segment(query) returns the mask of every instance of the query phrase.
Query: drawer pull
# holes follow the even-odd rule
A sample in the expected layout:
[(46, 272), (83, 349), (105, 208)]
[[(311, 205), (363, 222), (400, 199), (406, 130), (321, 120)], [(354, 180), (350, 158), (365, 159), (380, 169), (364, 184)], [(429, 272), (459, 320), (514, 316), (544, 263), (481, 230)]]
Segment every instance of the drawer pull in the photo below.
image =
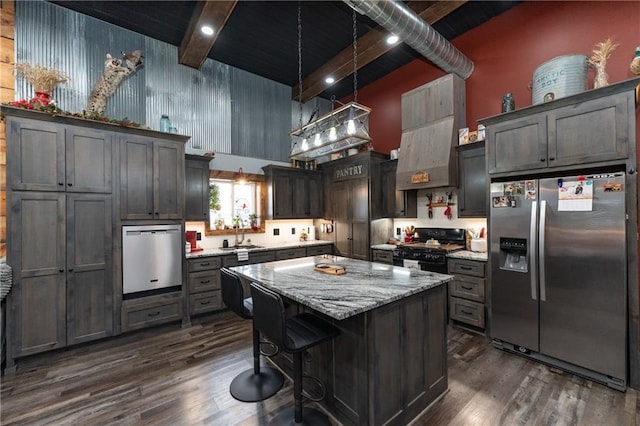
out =
[(207, 281), (200, 281), (201, 284), (206, 284), (210, 282), (210, 280), (205, 280)]
[(208, 263), (202, 263), (199, 265), (203, 267), (206, 266), (210, 266), (210, 262), (206, 262)]
[(471, 270), (474, 268), (467, 266), (460, 266), (459, 265), (460, 269), (465, 270)]
[(463, 314), (471, 316), (472, 314), (473, 316), (473, 313), (468, 311), (463, 310), (459, 311)]
[(210, 304), (210, 301), (203, 301), (199, 303), (202, 305), (206, 305)]
[(468, 286), (461, 285), (461, 288), (465, 290), (471, 290), (474, 288), (470, 287), (466, 287)]
[(160, 311), (155, 311), (157, 312), (148, 313), (148, 316), (151, 317), (155, 317), (159, 315), (160, 313)]

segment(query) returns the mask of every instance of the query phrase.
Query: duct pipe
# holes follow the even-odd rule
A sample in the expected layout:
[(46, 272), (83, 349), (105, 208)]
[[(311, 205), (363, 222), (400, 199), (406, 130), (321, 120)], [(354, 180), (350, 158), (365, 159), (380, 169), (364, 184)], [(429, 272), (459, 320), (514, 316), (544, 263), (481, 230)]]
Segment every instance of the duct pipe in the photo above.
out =
[(474, 67), (473, 62), (403, 3), (395, 0), (370, 0), (366, 1), (352, 0), (342, 0), (356, 11), (367, 16), (390, 32), (396, 35), (403, 41), (443, 70), (448, 73), (454, 73), (465, 80), (472, 74)]

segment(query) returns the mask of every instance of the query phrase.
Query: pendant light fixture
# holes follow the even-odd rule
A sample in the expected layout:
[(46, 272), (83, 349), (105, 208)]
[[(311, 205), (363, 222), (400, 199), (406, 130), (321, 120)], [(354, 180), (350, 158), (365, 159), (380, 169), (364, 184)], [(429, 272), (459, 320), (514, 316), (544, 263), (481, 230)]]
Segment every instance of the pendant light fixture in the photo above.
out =
[[(298, 7), (298, 51), (299, 103), (300, 111), (299, 128), (289, 133), (292, 138), (292, 149), (289, 158), (293, 160), (307, 161), (336, 152), (359, 146), (366, 143), (370, 142), (368, 117), (371, 109), (357, 103), (357, 40), (356, 11), (353, 9), (353, 68), (354, 100), (312, 121), (302, 126), (302, 49), (301, 38), (302, 30), (300, 6), (300, 1)], [(332, 106), (337, 101), (332, 97)]]

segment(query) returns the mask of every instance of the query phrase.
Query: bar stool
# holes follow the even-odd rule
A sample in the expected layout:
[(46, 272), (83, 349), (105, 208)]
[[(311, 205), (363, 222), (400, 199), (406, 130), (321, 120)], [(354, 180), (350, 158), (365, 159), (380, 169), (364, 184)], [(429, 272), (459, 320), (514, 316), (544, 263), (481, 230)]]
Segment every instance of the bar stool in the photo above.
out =
[(282, 350), (293, 354), (294, 365), (293, 370), (294, 398), (295, 406), (278, 414), (269, 424), (274, 425), (288, 424), (323, 425), (331, 425), (328, 417), (323, 413), (314, 409), (302, 406), (302, 383), (303, 373), (302, 356), (305, 350), (335, 337), (339, 334), (339, 329), (327, 322), (309, 313), (303, 313), (286, 319), (284, 306), (281, 296), (257, 283), (251, 283), (252, 293), (254, 304), (254, 326)]
[[(284, 379), (283, 374), (275, 368), (269, 367), (260, 367), (260, 332), (253, 324), (253, 354), (254, 364), (253, 368), (243, 372), (234, 378), (230, 385), (230, 393), (235, 399), (245, 402), (255, 402), (262, 401), (272, 396), (280, 390), (283, 385)], [(221, 283), (222, 297), (225, 305), (243, 319), (253, 319), (253, 306), (251, 298), (244, 298), (243, 287), (239, 277), (229, 269), (221, 268)]]

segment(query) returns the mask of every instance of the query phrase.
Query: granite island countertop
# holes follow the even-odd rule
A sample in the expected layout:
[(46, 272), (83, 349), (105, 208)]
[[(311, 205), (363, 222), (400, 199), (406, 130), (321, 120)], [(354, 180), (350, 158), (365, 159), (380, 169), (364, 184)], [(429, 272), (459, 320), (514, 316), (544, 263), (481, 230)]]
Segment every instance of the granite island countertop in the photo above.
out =
[[(230, 268), (246, 279), (256, 281), (290, 299), (337, 320), (342, 320), (441, 285), (451, 281), (453, 277), (448, 275), (335, 256), (324, 255), (256, 264), (237, 266)], [(334, 275), (313, 271), (316, 263), (327, 263), (345, 267), (347, 273), (343, 275)]]
[[(293, 248), (298, 248), (322, 245), (332, 245), (334, 241), (318, 240), (310, 240), (306, 241), (271, 243), (259, 244), (259, 247), (250, 248), (246, 249), (250, 252), (254, 252)], [(202, 250), (184, 254), (187, 259), (214, 256), (220, 256), (230, 254), (237, 254), (237, 250), (232, 247), (227, 249), (215, 248), (206, 248)], [(241, 245), (239, 248), (243, 248)]]

